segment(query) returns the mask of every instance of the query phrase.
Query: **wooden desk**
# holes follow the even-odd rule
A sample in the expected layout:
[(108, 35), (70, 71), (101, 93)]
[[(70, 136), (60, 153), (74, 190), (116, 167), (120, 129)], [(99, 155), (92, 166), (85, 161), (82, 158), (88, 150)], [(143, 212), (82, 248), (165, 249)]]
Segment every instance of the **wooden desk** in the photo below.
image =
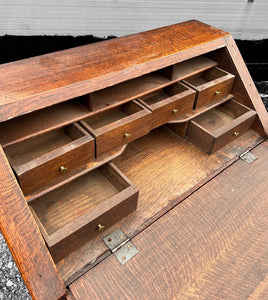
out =
[[(196, 272), (205, 266), (199, 263), (222, 255), (221, 248), (233, 243), (233, 239), (243, 230), (247, 216), (253, 223), (256, 219), (255, 202), (246, 202), (249, 208), (247, 215), (243, 205), (250, 192), (263, 196), (265, 191), (256, 185), (242, 187), (249, 192), (244, 193), (240, 186), (243, 176), (250, 176), (256, 181), (258, 177), (256, 172), (264, 154), (251, 166), (242, 165), (234, 148), (249, 150), (263, 142), (268, 133), (268, 115), (233, 39), (229, 33), (194, 20), (133, 35), (1, 65), (0, 70), (0, 184), (0, 227), (32, 297), (39, 300), (64, 298), (69, 285), (74, 294), (85, 293), (98, 287), (103, 296), (112, 278), (100, 285), (86, 286), (94, 283), (95, 274), (109, 274), (109, 265), (119, 279), (128, 266), (119, 269), (103, 239), (120, 228), (128, 238), (135, 241), (142, 252), (129, 265), (134, 267), (131, 283), (135, 286), (144, 275), (143, 284), (151, 280), (159, 283), (165, 290), (174, 289), (174, 295), (180, 291), (173, 281), (188, 282), (190, 277), (198, 279), (187, 266), (193, 263)], [(227, 186), (219, 183), (217, 189), (217, 175), (233, 164), (244, 168), (236, 179), (227, 174), (233, 167), (222, 173)], [(205, 243), (200, 249), (178, 244), (173, 236), (190, 243)], [(173, 276), (163, 280), (155, 280), (165, 271)], [(241, 209), (230, 195), (241, 198)], [(165, 257), (155, 273), (155, 263), (163, 259), (157, 255)], [(197, 213), (206, 217), (193, 223)], [(170, 210), (184, 200), (183, 204), (165, 215)], [(174, 266), (184, 266), (181, 274)], [(141, 243), (149, 231), (145, 246)], [(179, 217), (168, 218), (178, 211)], [(156, 234), (158, 223), (161, 234)], [(187, 214), (183, 209), (189, 204)], [(185, 234), (177, 230), (185, 228)], [(195, 239), (191, 235), (200, 232)], [(194, 198), (203, 193), (201, 199)], [(84, 292), (79, 288), (86, 285)], [(203, 186), (196, 194), (189, 196)], [(225, 227), (226, 235), (221, 232)], [(150, 250), (151, 245), (156, 252)]]

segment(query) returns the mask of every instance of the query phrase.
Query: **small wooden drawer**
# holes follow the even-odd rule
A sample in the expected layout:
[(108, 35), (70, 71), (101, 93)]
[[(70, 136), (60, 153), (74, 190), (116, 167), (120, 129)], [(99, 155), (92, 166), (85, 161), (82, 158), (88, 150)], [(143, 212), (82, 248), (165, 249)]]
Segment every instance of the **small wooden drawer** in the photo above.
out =
[(225, 145), (238, 137), (250, 128), (256, 116), (256, 112), (234, 100), (230, 100), (217, 107), (210, 110), (202, 114), (190, 121), (187, 130), (187, 138), (202, 149), (210, 154), (214, 152)]
[(75, 122), (74, 124), (34, 137), (7, 147), (6, 146), (5, 151), (13, 168), (16, 173), (22, 189), (25, 195), (28, 195), (33, 192), (50, 184), (61, 180), (67, 177), (73, 171), (81, 167), (87, 163), (94, 160), (95, 156), (95, 147), (94, 138), (80, 126)]
[(102, 155), (110, 152), (148, 133), (151, 129), (151, 112), (136, 101), (132, 101), (127, 103), (99, 113), (85, 119), (80, 122), (82, 126), (92, 134), (96, 139), (96, 157), (100, 157)]
[(197, 96), (195, 106), (194, 108), (197, 109), (207, 104), (217, 100), (231, 93), (232, 87), (234, 82), (235, 76), (219, 68), (216, 67), (209, 69), (187, 78), (182, 81), (197, 91)]
[(29, 204), (31, 208), (44, 238), (56, 263), (63, 259), (76, 250), (127, 215), (135, 210), (137, 206), (138, 196), (138, 190), (114, 164), (109, 163), (84, 175), (64, 185), (33, 201)]
[(152, 111), (152, 127), (155, 128), (160, 126), (175, 118), (180, 115), (186, 114), (192, 112), (196, 94), (194, 90), (181, 83), (176, 83), (171, 85), (149, 94), (137, 99), (142, 103), (142, 104)]

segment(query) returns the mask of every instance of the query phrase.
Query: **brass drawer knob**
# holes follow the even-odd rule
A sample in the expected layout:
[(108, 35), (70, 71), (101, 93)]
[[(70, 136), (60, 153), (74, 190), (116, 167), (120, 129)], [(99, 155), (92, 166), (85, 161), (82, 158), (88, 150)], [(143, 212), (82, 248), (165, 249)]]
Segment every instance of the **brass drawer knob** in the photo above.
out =
[(239, 136), (239, 132), (234, 132), (233, 135), (237, 137)]
[(178, 109), (173, 109), (173, 113), (176, 114), (178, 113)]
[(104, 229), (106, 227), (104, 225), (100, 224), (98, 224), (97, 229), (99, 231)]
[(125, 133), (124, 136), (126, 138), (128, 138), (132, 135), (129, 133)]
[(219, 91), (217, 91), (216, 90), (215, 95), (220, 95), (222, 93)]
[(59, 172), (62, 173), (63, 173), (67, 171), (67, 167), (63, 166), (62, 165), (59, 169)]

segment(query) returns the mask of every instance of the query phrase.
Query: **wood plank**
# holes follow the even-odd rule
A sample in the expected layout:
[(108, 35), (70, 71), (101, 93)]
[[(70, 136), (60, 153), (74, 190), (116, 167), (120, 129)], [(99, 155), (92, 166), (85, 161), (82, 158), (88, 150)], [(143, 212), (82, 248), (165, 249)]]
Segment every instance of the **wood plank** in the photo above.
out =
[[(115, 165), (135, 184), (139, 191), (139, 199), (137, 211), (127, 217), (114, 226), (101, 233), (98, 237), (81, 247), (78, 252), (67, 257), (56, 265), (63, 277), (66, 284), (71, 282), (79, 275), (93, 266), (107, 254), (107, 248), (101, 240), (110, 233), (121, 227), (126, 234), (131, 237), (141, 231), (175, 205), (181, 201), (194, 190), (237, 159), (230, 150), (238, 145), (250, 148), (263, 138), (253, 131), (248, 132), (217, 152), (209, 156), (197, 147), (164, 128), (160, 127), (149, 134), (129, 144), (121, 156), (114, 160)], [(148, 177), (148, 181), (143, 179)]]
[(1, 176), (0, 195), (1, 202), (0, 209), (0, 228), (4, 236), (17, 265), (21, 273), (23, 279), (33, 299), (47, 299), (48, 300), (58, 298), (65, 294), (65, 287), (58, 273), (42, 238), (25, 199), (23, 196), (7, 160), (1, 147), (0, 148), (0, 172)]
[[(79, 47), (6, 64), (0, 65), (0, 122), (8, 119), (48, 105), (55, 104), (93, 91), (102, 88), (142, 75), (167, 66), (178, 61), (178, 53), (191, 48), (201, 46), (206, 43), (210, 42), (211, 50), (213, 50), (213, 41), (217, 41), (215, 47), (223, 46), (222, 39), (228, 33), (194, 20), (129, 36), (89, 45)], [(192, 50), (191, 57), (195, 56)], [(109, 56), (109, 63), (106, 62)], [(179, 56), (183, 58), (184, 54)]]
[(251, 166), (240, 160), (216, 177), (133, 239), (133, 242), (139, 250), (138, 254), (122, 267), (112, 255), (69, 286), (74, 299), (121, 299), (125, 298), (134, 299), (183, 299), (187, 298), (210, 299), (263, 299), (267, 298), (268, 251), (268, 221), (267, 217), (268, 209), (267, 194), (268, 176), (268, 144), (267, 140), (252, 152), (259, 157)]
[(86, 116), (89, 112), (83, 105), (71, 101), (67, 101), (69, 102), (62, 103), (49, 107), (43, 109), (27, 115), (23, 116), (4, 122), (0, 123), (0, 142), (3, 148), (7, 146), (21, 141), (44, 133), (55, 129), (75, 122)]

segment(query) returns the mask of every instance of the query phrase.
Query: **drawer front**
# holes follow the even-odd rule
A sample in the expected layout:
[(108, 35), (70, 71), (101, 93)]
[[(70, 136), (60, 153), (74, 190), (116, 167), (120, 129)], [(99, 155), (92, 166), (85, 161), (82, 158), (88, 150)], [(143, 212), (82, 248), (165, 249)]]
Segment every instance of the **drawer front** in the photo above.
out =
[(135, 119), (125, 124), (121, 125), (116, 125), (109, 129), (103, 130), (96, 133), (96, 151), (97, 157), (110, 152), (150, 132), (152, 128), (151, 121), (152, 123), (152, 113), (148, 111), (143, 111), (142, 114), (138, 113)]
[(138, 191), (131, 188), (128, 188), (132, 190), (132, 194), (127, 196), (122, 199), (114, 206), (111, 205), (108, 210), (104, 212), (97, 216), (87, 224), (67, 237), (49, 246), (50, 251), (53, 258), (56, 263), (66, 257), (71, 253), (76, 250), (88, 241), (99, 236), (103, 233), (106, 233), (102, 238), (107, 235), (106, 230), (107, 229), (118, 222), (125, 217), (131, 213), (136, 210), (138, 201)]
[(95, 149), (94, 140), (90, 135), (80, 138), (80, 139), (58, 149), (53, 151), (47, 155), (45, 160), (43, 156), (41, 161), (39, 163), (39, 159), (35, 159), (32, 163), (31, 168), (28, 164), (27, 170), (18, 171), (18, 177), (22, 190), (25, 195), (29, 195), (33, 192), (48, 185), (55, 183), (64, 179), (70, 175), (74, 171), (84, 166), (88, 163), (94, 160), (95, 156)]
[(219, 130), (218, 134), (216, 131), (214, 134), (214, 141), (212, 145), (211, 150), (208, 152), (212, 153), (216, 151), (225, 145), (234, 140), (251, 128), (256, 116), (256, 114), (249, 112), (248, 114), (248, 118), (245, 118), (243, 121), (239, 122), (239, 120), (235, 120), (235, 121), (231, 123), (227, 130), (224, 133)]
[(234, 80), (235, 77), (233, 75), (229, 75), (220, 79), (220, 83), (219, 81), (218, 83), (219, 79), (218, 80), (214, 82), (210, 82), (210, 85), (207, 87), (205, 87), (199, 91), (196, 102), (195, 107), (195, 109), (197, 109), (208, 104), (221, 98), (231, 93)]
[(155, 128), (160, 126), (170, 121), (171, 120), (176, 119), (176, 117), (192, 112), (196, 93), (193, 91), (187, 91), (188, 96), (184, 96), (178, 95), (177, 97), (175, 96), (171, 98), (170, 97), (171, 101), (167, 101), (167, 104), (158, 107), (154, 109), (153, 108), (152, 123), (152, 127)]
[(212, 133), (206, 130), (201, 126), (194, 121), (190, 121), (187, 130), (187, 137), (190, 141), (209, 154), (213, 153), (237, 138), (245, 132), (250, 129), (256, 117), (256, 112), (250, 111), (242, 116), (232, 121), (228, 124), (219, 129)]

